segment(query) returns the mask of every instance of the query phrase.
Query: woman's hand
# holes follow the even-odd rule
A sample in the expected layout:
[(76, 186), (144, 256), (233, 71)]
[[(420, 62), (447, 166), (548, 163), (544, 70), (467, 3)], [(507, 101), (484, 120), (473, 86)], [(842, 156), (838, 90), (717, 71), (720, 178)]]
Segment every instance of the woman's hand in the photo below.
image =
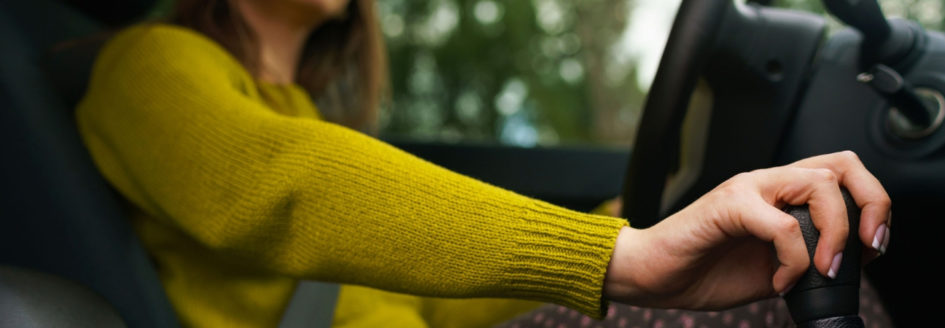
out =
[(838, 269), (849, 228), (840, 186), (847, 187), (862, 212), (858, 235), (869, 251), (867, 262), (877, 255), (888, 244), (890, 213), (890, 199), (876, 178), (869, 173), (853, 152), (846, 151), (802, 160), (786, 166), (759, 170), (740, 174), (726, 181), (685, 208), (652, 227), (644, 230), (625, 228), (620, 232), (604, 284), (604, 295), (611, 300), (640, 306), (694, 309), (723, 309), (785, 292), (800, 278), (810, 263), (798, 222), (780, 209), (787, 205), (809, 204), (814, 224), (821, 233), (813, 263), (822, 275), (831, 276)]

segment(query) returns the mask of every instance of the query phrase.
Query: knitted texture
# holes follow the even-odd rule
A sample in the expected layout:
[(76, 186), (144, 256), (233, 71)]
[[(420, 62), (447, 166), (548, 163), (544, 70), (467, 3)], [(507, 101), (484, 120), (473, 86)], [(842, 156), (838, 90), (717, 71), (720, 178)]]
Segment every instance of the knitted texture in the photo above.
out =
[(88, 91), (76, 112), (80, 133), (97, 166), (109, 182), (139, 210), (132, 222), (153, 257), (169, 298), (185, 326), (275, 326), (299, 278), (368, 286), (396, 292), (452, 298), (489, 297), (516, 298), (558, 303), (596, 317), (602, 317), (602, 285), (617, 233), (626, 220), (575, 212), (510, 192), (447, 170), (345, 127), (315, 119), (318, 113), (303, 90), (296, 86), (281, 86), (282, 104), (293, 108), (274, 108), (259, 95), (261, 88), (233, 57), (212, 41), (193, 31), (158, 23), (128, 28), (110, 41), (97, 59)]

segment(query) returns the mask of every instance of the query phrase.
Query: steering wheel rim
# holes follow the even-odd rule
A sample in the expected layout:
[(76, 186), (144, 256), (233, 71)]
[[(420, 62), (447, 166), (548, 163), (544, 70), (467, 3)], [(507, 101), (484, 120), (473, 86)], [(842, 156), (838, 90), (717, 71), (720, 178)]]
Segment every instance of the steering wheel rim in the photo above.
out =
[(713, 47), (726, 13), (734, 7), (733, 0), (684, 0), (680, 5), (675, 19), (654, 80), (647, 98), (630, 159), (624, 184), (623, 201), (623, 217), (632, 218), (635, 227), (646, 228), (659, 222), (666, 213), (661, 213), (661, 201), (670, 167), (678, 154), (680, 132), (690, 99), (700, 73), (708, 61), (708, 55)]

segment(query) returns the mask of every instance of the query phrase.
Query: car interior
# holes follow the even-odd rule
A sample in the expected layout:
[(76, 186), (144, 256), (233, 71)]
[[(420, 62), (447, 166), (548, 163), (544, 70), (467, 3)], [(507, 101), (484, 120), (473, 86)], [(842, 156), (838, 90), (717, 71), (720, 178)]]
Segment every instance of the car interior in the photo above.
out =
[[(649, 227), (739, 172), (789, 163), (807, 156), (852, 149), (885, 186), (893, 201), (896, 239), (888, 253), (866, 266), (863, 277), (874, 284), (897, 326), (925, 325), (937, 319), (935, 303), (922, 301), (914, 295), (930, 292), (942, 270), (935, 267), (937, 232), (943, 225), (938, 215), (945, 192), (945, 35), (905, 19), (885, 18), (876, 0), (823, 0), (824, 6), (847, 28), (828, 36), (826, 18), (803, 11), (771, 7), (770, 1), (684, 0), (679, 8), (645, 107), (633, 148), (624, 150), (543, 147), (531, 148), (389, 140), (395, 146), (450, 169), (523, 194), (585, 212), (617, 194), (622, 194), (625, 215), (639, 228)], [(76, 132), (73, 110), (83, 94), (97, 50), (118, 27), (144, 20), (157, 1), (2, 0), (0, 4), (0, 132), (4, 154), (0, 167), (3, 185), (0, 201), (0, 326), (38, 327), (78, 324), (102, 327), (179, 327), (153, 266), (124, 216), (123, 201), (97, 171)], [(799, 327), (855, 327), (860, 271), (854, 267), (845, 278), (828, 282), (811, 275), (785, 298)]]

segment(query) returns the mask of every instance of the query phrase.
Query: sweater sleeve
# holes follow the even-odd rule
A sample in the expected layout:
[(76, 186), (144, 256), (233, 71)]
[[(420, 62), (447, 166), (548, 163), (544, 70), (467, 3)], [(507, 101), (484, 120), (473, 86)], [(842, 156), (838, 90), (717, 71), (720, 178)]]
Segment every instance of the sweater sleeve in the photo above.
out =
[(220, 46), (193, 32), (177, 27), (154, 25), (124, 31), (109, 43), (97, 60), (89, 90), (76, 112), (81, 134), (100, 171), (126, 198), (159, 221), (179, 229), (218, 254), (267, 271), (299, 278), (363, 285), (394, 291), (441, 297), (509, 297), (555, 302), (597, 317), (602, 317), (602, 285), (617, 233), (627, 223), (621, 219), (575, 212), (504, 190), (436, 166), (368, 136), (332, 123), (279, 115), (246, 95), (247, 74)]

